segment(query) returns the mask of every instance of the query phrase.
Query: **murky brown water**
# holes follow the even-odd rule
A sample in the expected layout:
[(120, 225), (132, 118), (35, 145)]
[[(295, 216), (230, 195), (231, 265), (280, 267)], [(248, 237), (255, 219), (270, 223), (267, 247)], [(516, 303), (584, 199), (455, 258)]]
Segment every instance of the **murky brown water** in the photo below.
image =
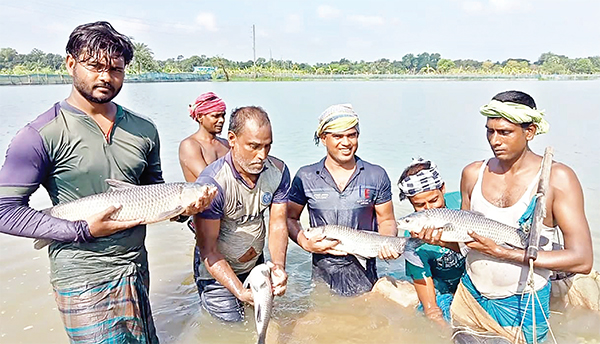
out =
[[(194, 129), (187, 115), (185, 105), (202, 91), (213, 90), (227, 101), (230, 108), (250, 104), (260, 104), (271, 114), (274, 130), (273, 154), (285, 160), (293, 174), (300, 166), (317, 160), (323, 155), (323, 147), (313, 147), (311, 139), (317, 115), (331, 103), (351, 101), (361, 117), (361, 133), (359, 154), (363, 159), (385, 166), (393, 183), (411, 157), (420, 155), (434, 159), (438, 164), (450, 190), (457, 190), (461, 167), (472, 161), (490, 156), (482, 121), (476, 110), (494, 94), (505, 89), (521, 89), (532, 93), (541, 108), (546, 108), (551, 128), (550, 133), (535, 139), (532, 148), (540, 153), (547, 144), (555, 147), (555, 159), (567, 163), (578, 173), (586, 196), (586, 209), (594, 241), (596, 270), (600, 267), (600, 181), (597, 177), (600, 169), (600, 148), (594, 143), (600, 123), (599, 81), (585, 82), (412, 82), (240, 83), (126, 84), (118, 100), (121, 104), (153, 118), (161, 134), (163, 168), (168, 181), (182, 180), (176, 156), (178, 142)], [(324, 288), (311, 284), (309, 256), (291, 242), (288, 258), (289, 288), (284, 297), (278, 299), (266, 343), (450, 343), (450, 332), (437, 327), (411, 309), (407, 309), (379, 295), (344, 298), (333, 296)], [(151, 274), (151, 301), (159, 337), (163, 343), (254, 343), (256, 338), (251, 308), (247, 314), (247, 321), (241, 324), (222, 324), (200, 310), (197, 291), (192, 278), (192, 250), (194, 242), (192, 233), (182, 225), (168, 223), (149, 226), (147, 242)], [(32, 240), (0, 234), (0, 343), (63, 343), (67, 340), (52, 294), (49, 282), (47, 252), (33, 250)], [(5, 151), (9, 141), (19, 128), (70, 92), (67, 86), (0, 87), (0, 115), (3, 122), (0, 151)], [(581, 310), (569, 310), (565, 313), (552, 313), (551, 324), (559, 343), (600, 343), (600, 315)], [(391, 274), (400, 276), (403, 262), (382, 263), (378, 264), (380, 275)], [(43, 194), (35, 194), (30, 204), (38, 210), (50, 203)], [(397, 202), (397, 188), (393, 186), (396, 215), (403, 215), (410, 211), (408, 206)]]

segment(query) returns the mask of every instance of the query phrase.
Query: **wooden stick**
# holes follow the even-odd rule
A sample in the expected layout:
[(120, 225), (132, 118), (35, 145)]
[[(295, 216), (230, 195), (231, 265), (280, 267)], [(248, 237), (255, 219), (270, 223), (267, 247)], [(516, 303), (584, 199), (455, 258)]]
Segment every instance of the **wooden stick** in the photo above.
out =
[(542, 169), (538, 186), (537, 193), (539, 196), (534, 211), (534, 217), (529, 236), (529, 242), (526, 254), (528, 260), (531, 259), (536, 260), (538, 254), (541, 229), (546, 213), (546, 194), (549, 187), (550, 174), (551, 170), (552, 160), (554, 153), (553, 147), (549, 146), (545, 149), (542, 165)]

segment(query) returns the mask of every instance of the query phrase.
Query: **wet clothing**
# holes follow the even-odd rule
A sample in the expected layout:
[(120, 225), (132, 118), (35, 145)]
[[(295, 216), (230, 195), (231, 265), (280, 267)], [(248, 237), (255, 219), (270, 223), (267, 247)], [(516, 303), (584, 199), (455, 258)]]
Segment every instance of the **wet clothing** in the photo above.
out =
[[(200, 296), (200, 300), (202, 307), (206, 310), (213, 316), (221, 320), (229, 322), (241, 322), (244, 318), (244, 304), (238, 299), (224, 286), (214, 279), (197, 279), (195, 280)], [(195, 246), (194, 259), (194, 274), (198, 275), (197, 268), (203, 264), (201, 260), (199, 249)], [(243, 283), (249, 275), (249, 272), (237, 275), (238, 279)], [(264, 260), (263, 255), (260, 255), (255, 265), (263, 264)]]
[[(548, 329), (547, 319), (549, 315), (550, 271), (546, 269), (535, 268), (533, 276), (534, 290), (528, 285), (529, 267), (522, 263), (515, 263), (498, 259), (471, 249), (467, 254), (466, 263), (466, 273), (461, 282), (462, 295), (460, 300), (456, 297), (451, 309), (453, 319), (457, 324), (468, 327), (476, 331), (490, 331), (495, 332), (515, 341), (514, 334), (522, 332), (525, 340), (529, 343), (533, 341), (533, 321), (530, 302), (527, 310), (527, 300), (537, 297), (536, 304), (536, 333), (538, 342), (545, 340)], [(539, 179), (540, 172), (535, 176), (522, 196), (514, 205), (504, 208), (497, 207), (485, 199), (482, 192), (482, 178), (488, 162), (486, 159), (482, 164), (477, 180), (471, 195), (471, 210), (479, 212), (492, 219), (514, 227), (519, 227), (519, 220), (528, 207)], [(555, 229), (541, 225), (540, 246), (541, 250), (551, 250)], [(494, 321), (474, 321), (473, 319), (481, 318), (481, 309)]]
[[(150, 308), (150, 303), (147, 290), (140, 278), (136, 276), (125, 276), (120, 279), (103, 283), (90, 288), (86, 286), (81, 287), (54, 289), (55, 298), (68, 335), (72, 343), (150, 343), (154, 335), (154, 326)], [(102, 322), (96, 321), (100, 315)]]
[[(144, 244), (146, 230), (144, 224), (106, 237), (93, 239), (85, 221), (68, 221), (55, 218), (29, 208), (28, 201), (31, 194), (42, 184), (47, 190), (53, 205), (70, 201), (106, 191), (108, 187), (104, 180), (110, 178), (140, 185), (164, 182), (160, 165), (158, 132), (151, 121), (117, 105), (115, 123), (107, 139), (95, 121), (83, 112), (62, 101), (20, 130), (10, 144), (3, 167), (0, 171), (0, 231), (19, 236), (56, 240), (49, 247), (51, 283), (58, 293), (68, 290), (82, 291), (77, 302), (83, 302), (93, 295), (83, 290), (94, 290), (111, 282), (120, 281), (124, 278), (135, 279), (136, 286), (145, 289), (146, 295), (149, 284), (147, 254)], [(141, 342), (158, 342), (148, 308), (148, 313), (137, 315), (148, 328), (141, 330), (148, 335)], [(142, 309), (143, 298), (125, 300), (133, 309)], [(102, 294), (108, 302), (118, 291), (114, 289)], [(104, 319), (104, 314), (90, 312), (88, 319)], [(69, 329), (71, 313), (64, 313), (65, 325)], [(122, 327), (114, 337), (129, 336), (119, 331), (127, 331), (126, 327)]]
[(538, 343), (545, 341), (549, 330), (547, 320), (550, 314), (549, 304), (551, 287), (549, 282), (535, 293), (517, 294), (505, 298), (489, 299), (478, 292), (467, 274), (465, 274), (458, 289), (451, 307), (452, 317), (455, 324), (465, 327), (474, 332), (490, 332), (497, 333), (516, 343), (533, 343), (533, 328), (532, 303), (535, 303), (536, 335)]
[[(261, 258), (265, 244), (266, 232), (264, 213), (274, 203), (286, 203), (288, 199), (290, 180), (289, 172), (284, 163), (281, 170), (273, 162), (274, 158), (270, 157), (266, 160), (264, 169), (260, 174), (253, 188), (250, 188), (234, 167), (230, 151), (227, 154), (208, 166), (200, 175), (197, 181), (201, 183), (210, 183), (217, 187), (218, 193), (206, 210), (198, 215), (203, 219), (220, 219), (220, 229), (217, 241), (217, 248), (237, 276), (246, 276)], [(230, 314), (237, 308), (231, 300), (236, 298), (229, 291), (215, 281), (202, 262), (200, 251), (196, 249), (194, 255), (194, 273), (196, 282), (204, 308), (216, 317), (231, 321), (241, 321), (242, 318), (235, 318)], [(245, 255), (251, 249), (258, 254), (249, 260), (240, 261), (241, 257)], [(222, 299), (226, 300), (227, 310), (219, 310)]]
[[(382, 167), (364, 161), (356, 156), (356, 168), (349, 180), (344, 190), (339, 190), (333, 178), (325, 166), (325, 158), (314, 164), (305, 166), (300, 168), (293, 180), (290, 195), (290, 201), (308, 207), (310, 226), (339, 225), (357, 229), (378, 232), (375, 206), (391, 201), (391, 185), (388, 175)], [(312, 254), (313, 272), (313, 277), (324, 280), (334, 292), (346, 296), (356, 295), (370, 291), (377, 279), (377, 275), (375, 257), (367, 260), (366, 269), (362, 267), (356, 258), (352, 255), (342, 256), (336, 256), (325, 254)]]

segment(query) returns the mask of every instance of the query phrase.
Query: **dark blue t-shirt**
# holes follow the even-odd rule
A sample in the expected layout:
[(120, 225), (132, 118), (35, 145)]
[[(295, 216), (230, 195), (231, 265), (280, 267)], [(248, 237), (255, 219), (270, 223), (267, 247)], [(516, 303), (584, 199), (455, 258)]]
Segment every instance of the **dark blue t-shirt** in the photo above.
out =
[(343, 191), (339, 190), (333, 178), (324, 166), (325, 158), (314, 164), (300, 168), (293, 180), (288, 200), (308, 208), (311, 227), (326, 225), (339, 225), (362, 230), (377, 231), (376, 215), (374, 206), (388, 202), (392, 199), (391, 186), (390, 180), (385, 170), (381, 167), (364, 161), (356, 156), (356, 168)]
[[(368, 163), (356, 157), (356, 168), (343, 191), (339, 190), (333, 178), (324, 165), (325, 158), (314, 164), (300, 168), (293, 180), (288, 200), (308, 208), (311, 226), (332, 225), (339, 225), (362, 230), (377, 231), (375, 206), (391, 201), (391, 183), (385, 170), (379, 166)], [(370, 291), (377, 278), (375, 258), (367, 259), (365, 270), (354, 256), (334, 256), (326, 254), (313, 254), (313, 275), (324, 280), (337, 294), (349, 296), (355, 295)]]

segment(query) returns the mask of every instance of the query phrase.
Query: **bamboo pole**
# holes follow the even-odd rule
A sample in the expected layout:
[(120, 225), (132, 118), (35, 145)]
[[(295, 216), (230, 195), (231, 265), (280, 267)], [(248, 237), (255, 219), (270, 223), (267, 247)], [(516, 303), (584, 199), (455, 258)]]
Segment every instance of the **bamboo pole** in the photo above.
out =
[(552, 160), (554, 153), (553, 147), (549, 146), (546, 147), (543, 159), (540, 180), (538, 184), (537, 194), (539, 195), (534, 211), (534, 219), (530, 231), (528, 247), (526, 253), (527, 260), (531, 259), (535, 260), (538, 256), (541, 227), (546, 214), (546, 193), (549, 187), (549, 183)]

